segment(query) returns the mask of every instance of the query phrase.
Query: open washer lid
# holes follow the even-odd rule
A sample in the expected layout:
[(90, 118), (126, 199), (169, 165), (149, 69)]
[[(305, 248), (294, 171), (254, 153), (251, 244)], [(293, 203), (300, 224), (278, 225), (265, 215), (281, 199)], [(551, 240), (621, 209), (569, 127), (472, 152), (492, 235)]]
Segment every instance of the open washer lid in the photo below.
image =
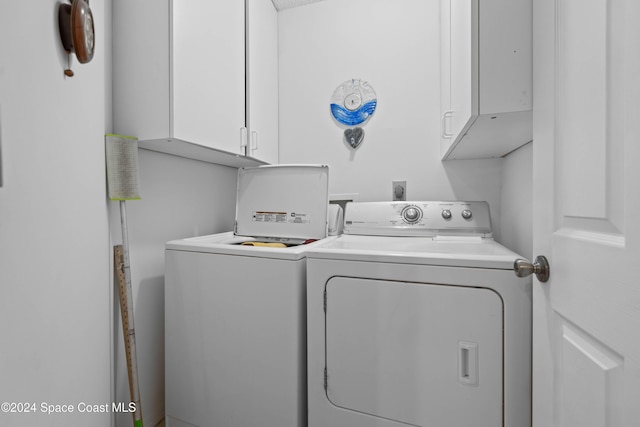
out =
[(238, 169), (238, 179), (236, 208), (235, 235), (253, 237), (267, 241), (276, 241), (292, 243), (301, 243), (310, 239), (321, 239), (327, 237), (328, 185), (328, 165), (268, 165), (270, 166), (246, 167)]

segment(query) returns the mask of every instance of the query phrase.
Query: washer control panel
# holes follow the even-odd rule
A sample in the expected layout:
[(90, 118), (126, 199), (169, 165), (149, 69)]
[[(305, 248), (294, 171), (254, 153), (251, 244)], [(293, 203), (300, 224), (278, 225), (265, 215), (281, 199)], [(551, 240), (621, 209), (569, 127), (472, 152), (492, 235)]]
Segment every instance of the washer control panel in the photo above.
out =
[(404, 221), (410, 224), (414, 224), (418, 222), (421, 218), (423, 214), (422, 210), (418, 206), (412, 205), (407, 205), (402, 209), (401, 215)]
[(409, 235), (420, 236), (459, 235), (477, 235), (490, 238), (492, 234), (489, 206), (487, 202), (445, 201), (431, 201), (397, 202), (368, 202), (350, 203), (346, 204), (344, 234), (403, 236)]

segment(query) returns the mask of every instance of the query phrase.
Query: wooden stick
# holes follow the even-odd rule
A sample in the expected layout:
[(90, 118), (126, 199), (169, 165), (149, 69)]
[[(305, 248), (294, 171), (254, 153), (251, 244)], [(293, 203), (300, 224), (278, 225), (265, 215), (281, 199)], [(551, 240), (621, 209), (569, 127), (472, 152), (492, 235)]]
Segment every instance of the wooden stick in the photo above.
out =
[(132, 414), (134, 427), (143, 427), (142, 412), (139, 391), (136, 354), (135, 331), (133, 319), (133, 306), (131, 292), (131, 286), (127, 282), (125, 271), (124, 251), (122, 245), (116, 245), (114, 248), (114, 272), (118, 285), (121, 314), (127, 366), (131, 401), (135, 403), (135, 410)]

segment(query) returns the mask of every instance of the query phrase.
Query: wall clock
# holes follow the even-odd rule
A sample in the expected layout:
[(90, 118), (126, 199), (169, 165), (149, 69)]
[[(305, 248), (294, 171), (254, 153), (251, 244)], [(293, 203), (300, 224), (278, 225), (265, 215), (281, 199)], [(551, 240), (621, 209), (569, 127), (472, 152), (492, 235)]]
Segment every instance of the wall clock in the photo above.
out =
[(344, 140), (352, 149), (356, 149), (362, 143), (364, 136), (364, 130), (360, 126), (364, 126), (375, 112), (377, 104), (377, 97), (375, 92), (371, 86), (366, 82), (359, 79), (352, 79), (342, 83), (334, 92), (331, 99), (330, 110), (334, 120), (340, 127), (347, 127), (344, 131)]
[(367, 121), (374, 113), (377, 105), (377, 99), (376, 94), (372, 87), (366, 82), (359, 79), (352, 79), (341, 84), (334, 92), (331, 99), (330, 107), (333, 118), (341, 125), (350, 126), (360, 125)]
[[(69, 56), (74, 51), (79, 62), (84, 64), (90, 62), (94, 55), (95, 43), (95, 32), (93, 16), (87, 1), (83, 0), (72, 0), (72, 4), (61, 4), (59, 8), (58, 17), (60, 35), (63, 47)], [(64, 74), (70, 77), (73, 76), (73, 71), (66, 69)]]

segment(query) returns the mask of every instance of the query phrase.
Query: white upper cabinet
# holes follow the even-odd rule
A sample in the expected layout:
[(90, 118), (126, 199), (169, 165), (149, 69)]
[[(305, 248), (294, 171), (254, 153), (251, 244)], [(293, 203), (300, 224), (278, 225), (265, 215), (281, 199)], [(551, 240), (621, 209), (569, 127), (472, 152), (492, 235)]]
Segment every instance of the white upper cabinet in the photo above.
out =
[(249, 143), (249, 155), (273, 164), (278, 163), (278, 51), (278, 13), (271, 0), (246, 0), (247, 8), (247, 93), (247, 123)]
[(245, 104), (244, 95), (245, 87), (244, 24), (245, 20), (244, 5), (242, 1), (172, 0), (170, 80), (172, 96), (172, 137), (233, 152), (241, 153), (240, 130), (245, 124)]
[[(255, 72), (247, 67), (250, 61), (246, 56), (245, 1), (195, 0), (114, 0), (113, 10), (114, 34), (114, 130), (118, 133), (136, 136), (142, 141), (172, 142), (178, 144), (183, 141), (240, 155), (256, 156), (270, 162), (277, 162), (277, 137), (269, 139), (257, 137), (258, 149), (251, 151), (242, 145), (251, 139), (251, 129), (247, 129), (248, 108), (246, 101), (255, 97), (247, 95), (248, 77)], [(277, 20), (272, 22), (276, 36), (276, 47), (268, 53), (271, 57), (262, 61), (277, 68)], [(277, 109), (265, 120), (273, 120), (277, 132)], [(275, 89), (275, 103), (277, 107), (277, 74), (271, 84)], [(275, 141), (275, 150), (267, 148)], [(270, 0), (261, 0), (267, 3), (274, 9)]]
[(441, 0), (441, 149), (443, 160), (500, 157), (532, 140), (532, 0)]

